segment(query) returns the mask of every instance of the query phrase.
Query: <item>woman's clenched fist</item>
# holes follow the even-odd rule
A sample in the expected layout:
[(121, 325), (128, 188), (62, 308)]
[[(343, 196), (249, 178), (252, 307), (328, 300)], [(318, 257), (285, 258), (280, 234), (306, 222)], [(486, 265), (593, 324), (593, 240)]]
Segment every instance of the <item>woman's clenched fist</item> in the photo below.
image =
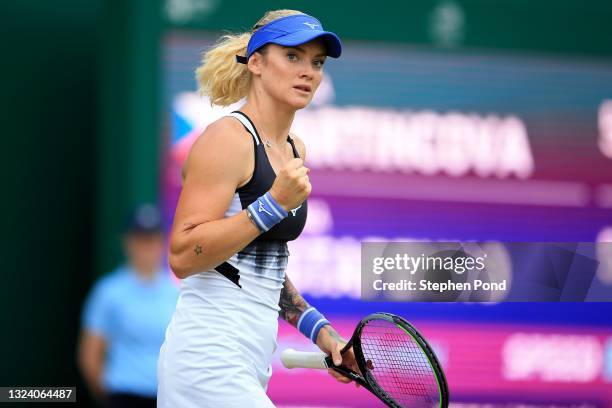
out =
[(306, 200), (312, 189), (308, 176), (310, 170), (303, 165), (303, 160), (298, 158), (293, 158), (284, 165), (282, 169), (278, 172), (277, 176), (270, 190), (272, 197), (287, 211), (296, 208)]

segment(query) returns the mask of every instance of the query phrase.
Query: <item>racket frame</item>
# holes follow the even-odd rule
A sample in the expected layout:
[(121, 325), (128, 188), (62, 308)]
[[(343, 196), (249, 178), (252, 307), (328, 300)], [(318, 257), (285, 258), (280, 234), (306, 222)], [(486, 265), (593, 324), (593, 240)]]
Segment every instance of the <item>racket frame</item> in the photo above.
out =
[(367, 389), (375, 395), (388, 406), (394, 408), (404, 408), (390, 396), (380, 387), (371, 373), (364, 356), (361, 344), (361, 332), (368, 322), (372, 320), (385, 320), (394, 324), (406, 332), (416, 343), (424, 354), (425, 354), (435, 376), (438, 387), (440, 408), (447, 408), (449, 403), (449, 394), (447, 382), (444, 373), (438, 360), (432, 349), (423, 337), (411, 324), (401, 317), (393, 314), (383, 312), (379, 312), (368, 315), (360, 321), (348, 343), (341, 349), (341, 354), (345, 354), (352, 346), (356, 362), (363, 376), (343, 366), (335, 366), (331, 356), (325, 357), (325, 362), (328, 367), (350, 378)]

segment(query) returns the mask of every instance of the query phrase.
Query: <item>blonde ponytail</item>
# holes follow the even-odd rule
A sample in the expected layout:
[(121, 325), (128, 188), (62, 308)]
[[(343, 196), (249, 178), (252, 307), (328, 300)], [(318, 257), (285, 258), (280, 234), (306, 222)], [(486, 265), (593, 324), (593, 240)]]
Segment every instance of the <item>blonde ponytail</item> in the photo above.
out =
[[(242, 33), (243, 34), (224, 35), (216, 45), (204, 54), (201, 66), (196, 69), (196, 78), (200, 93), (209, 97), (211, 104), (226, 106), (236, 102), (247, 96), (251, 82), (251, 75), (245, 64), (236, 63), (235, 55), (245, 55), (252, 32)], [(274, 10), (266, 13), (263, 18), (258, 21), (254, 27), (253, 32), (260, 27), (279, 18), (304, 13), (294, 10)]]
[(236, 102), (246, 96), (250, 85), (250, 75), (246, 65), (237, 63), (235, 59), (235, 55), (245, 55), (248, 43), (252, 33), (245, 33), (236, 35), (227, 35), (223, 36), (218, 44), (204, 54), (202, 64), (196, 71), (196, 77), (199, 87), (199, 92), (209, 97), (211, 104), (226, 106)]

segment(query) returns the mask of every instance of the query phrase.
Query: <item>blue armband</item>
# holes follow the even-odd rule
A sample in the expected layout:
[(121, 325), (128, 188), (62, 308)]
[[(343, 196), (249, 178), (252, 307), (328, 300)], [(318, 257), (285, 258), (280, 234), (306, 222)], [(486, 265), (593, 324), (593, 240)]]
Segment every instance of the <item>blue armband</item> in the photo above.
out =
[(317, 337), (320, 330), (323, 326), (330, 323), (320, 312), (313, 307), (310, 307), (304, 311), (298, 321), (297, 326), (298, 330), (316, 344)]
[(247, 210), (251, 216), (251, 218), (262, 233), (267, 231), (288, 216), (288, 212), (280, 205), (276, 201), (268, 191), (248, 206)]

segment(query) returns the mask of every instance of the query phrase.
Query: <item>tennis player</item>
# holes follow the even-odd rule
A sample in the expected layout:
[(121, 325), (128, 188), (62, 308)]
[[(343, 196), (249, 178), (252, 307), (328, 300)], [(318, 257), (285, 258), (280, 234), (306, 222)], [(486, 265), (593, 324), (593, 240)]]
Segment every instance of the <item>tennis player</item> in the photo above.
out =
[[(326, 57), (340, 57), (342, 44), (335, 34), (324, 30), (319, 20), (296, 10), (269, 11), (248, 33), (224, 36), (218, 44), (204, 55), (203, 63), (196, 72), (201, 92), (209, 97), (212, 103), (225, 106), (247, 98), (240, 110), (211, 124), (193, 145), (183, 169), (183, 186), (171, 231), (169, 261), (174, 272), (182, 280), (179, 301), (162, 346), (158, 366), (158, 407), (273, 407), (265, 392), (271, 373), (271, 358), (275, 350), (279, 315), (305, 335), (324, 352), (332, 355), (334, 362), (356, 367), (352, 353), (339, 354), (344, 342), (320, 312), (306, 303), (285, 273), (289, 254), (286, 242), (298, 238), (306, 222), (307, 198), (312, 189), (304, 163), (306, 151), (303, 140), (289, 133), (295, 113), (309, 104), (321, 81)], [(330, 373), (341, 382), (351, 381), (330, 369)]]

